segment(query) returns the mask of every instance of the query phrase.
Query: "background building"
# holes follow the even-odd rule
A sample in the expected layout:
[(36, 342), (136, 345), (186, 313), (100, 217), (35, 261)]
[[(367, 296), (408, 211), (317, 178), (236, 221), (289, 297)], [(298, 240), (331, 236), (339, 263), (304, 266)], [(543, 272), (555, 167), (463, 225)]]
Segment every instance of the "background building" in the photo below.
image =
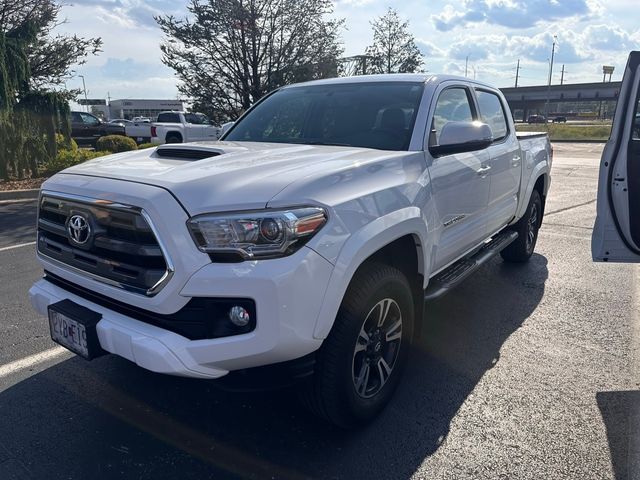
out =
[(152, 121), (155, 120), (158, 114), (163, 111), (172, 110), (180, 111), (184, 110), (184, 102), (180, 100), (136, 99), (122, 99), (110, 101), (108, 107), (108, 118), (113, 119), (118, 118), (131, 119), (135, 117), (149, 117)]

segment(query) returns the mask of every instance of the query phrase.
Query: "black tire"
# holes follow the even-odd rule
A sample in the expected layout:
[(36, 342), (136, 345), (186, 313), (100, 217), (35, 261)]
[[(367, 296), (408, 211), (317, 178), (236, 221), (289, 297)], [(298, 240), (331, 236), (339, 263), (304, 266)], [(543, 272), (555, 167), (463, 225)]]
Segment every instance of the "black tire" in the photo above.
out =
[(542, 201), (538, 190), (533, 190), (526, 212), (523, 217), (511, 228), (518, 232), (518, 238), (507, 247), (500, 252), (504, 262), (521, 263), (528, 261), (534, 252), (539, 230), (542, 220)]
[[(318, 351), (314, 374), (302, 387), (300, 394), (303, 403), (314, 413), (339, 427), (350, 428), (365, 423), (375, 417), (389, 402), (398, 384), (407, 360), (413, 335), (414, 319), (414, 305), (410, 286), (404, 274), (394, 267), (372, 262), (362, 266), (354, 277), (344, 297), (331, 332)], [(382, 327), (368, 330), (380, 320), (378, 314), (385, 311)]]
[(166, 137), (166, 143), (182, 143), (183, 141), (182, 137), (180, 134), (176, 133), (168, 133)]

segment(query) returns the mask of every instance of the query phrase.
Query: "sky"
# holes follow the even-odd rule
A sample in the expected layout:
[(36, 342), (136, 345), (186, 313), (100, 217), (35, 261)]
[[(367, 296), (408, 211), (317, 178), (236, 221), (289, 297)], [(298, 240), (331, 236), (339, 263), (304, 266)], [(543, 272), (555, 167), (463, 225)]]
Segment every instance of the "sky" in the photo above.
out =
[[(615, 65), (613, 80), (621, 79), (628, 52), (640, 48), (640, 25), (637, 21), (638, 0), (406, 0), (402, 1), (378, 0), (336, 0), (334, 16), (345, 19), (345, 28), (341, 33), (346, 56), (361, 54), (372, 41), (371, 21), (385, 13), (389, 7), (396, 9), (402, 18), (409, 21), (409, 28), (425, 58), (424, 69), (431, 73), (446, 73), (464, 75), (466, 62), (468, 76), (502, 87), (514, 85), (517, 60), (521, 67), (519, 85), (539, 85), (547, 83), (553, 39), (557, 36), (552, 83), (558, 84), (564, 64), (564, 83), (574, 83), (602, 81), (602, 65)], [(59, 32), (89, 37), (101, 37), (104, 43), (103, 51), (75, 70), (85, 77), (88, 98), (178, 98), (176, 80), (172, 70), (162, 64), (159, 46), (164, 37), (153, 19), (153, 15), (166, 14), (185, 17), (187, 0), (72, 0), (61, 12), (67, 21), (58, 28)], [(67, 88), (82, 88), (82, 80), (77, 76), (67, 81)]]

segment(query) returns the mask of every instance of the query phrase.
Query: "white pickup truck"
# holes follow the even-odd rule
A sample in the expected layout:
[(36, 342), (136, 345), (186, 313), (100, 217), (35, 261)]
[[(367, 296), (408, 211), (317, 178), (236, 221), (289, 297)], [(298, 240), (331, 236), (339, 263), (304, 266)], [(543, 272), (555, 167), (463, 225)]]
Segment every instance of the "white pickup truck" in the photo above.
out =
[(39, 201), (37, 253), (46, 273), (29, 291), (35, 310), (48, 316), (53, 339), (87, 359), (111, 352), (154, 372), (208, 379), (256, 375), (263, 380), (275, 372), (297, 379), (302, 399), (315, 412), (339, 426), (357, 425), (374, 417), (391, 398), (431, 300), (443, 295), (499, 252), (506, 262), (526, 262), (534, 251), (550, 181), (552, 150), (545, 133), (518, 138), (506, 101), (497, 88), (467, 79), (447, 76), (400, 74), (321, 80), (278, 89), (258, 102), (225, 133), (222, 141), (175, 145), (102, 157), (65, 170), (44, 182)]
[[(151, 141), (151, 128), (152, 124), (149, 120), (142, 117), (136, 117), (139, 119), (134, 119), (124, 125), (125, 129), (125, 135), (129, 137), (134, 139), (138, 143), (147, 143)], [(144, 118), (141, 121), (140, 118)]]
[(159, 113), (156, 121), (150, 125), (150, 130), (151, 142), (156, 144), (173, 143), (182, 143), (200, 141), (214, 141), (219, 139), (221, 135), (221, 127), (213, 126), (207, 116), (201, 113), (190, 113), (171, 111)]

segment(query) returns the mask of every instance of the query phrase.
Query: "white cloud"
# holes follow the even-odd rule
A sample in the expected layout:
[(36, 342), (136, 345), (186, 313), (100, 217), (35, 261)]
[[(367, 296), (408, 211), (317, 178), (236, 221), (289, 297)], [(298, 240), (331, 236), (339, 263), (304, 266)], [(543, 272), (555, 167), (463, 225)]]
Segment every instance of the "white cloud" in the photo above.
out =
[(437, 30), (448, 31), (473, 23), (484, 22), (510, 28), (528, 28), (543, 22), (555, 21), (563, 18), (591, 16), (597, 13), (596, 6), (592, 1), (584, 0), (464, 0), (462, 7), (447, 4), (440, 14), (432, 15), (431, 19)]
[(433, 43), (427, 40), (416, 39), (416, 43), (421, 53), (428, 59), (432, 57), (442, 57), (446, 55), (446, 51), (440, 48)]
[(638, 39), (634, 39), (632, 35), (618, 26), (612, 26), (603, 24), (597, 25), (590, 25), (585, 29), (584, 34), (589, 40), (589, 46), (596, 49), (610, 51), (620, 50), (622, 49), (627, 50), (638, 47)]
[[(640, 49), (640, 30), (633, 13), (638, 0), (619, 0), (607, 3), (599, 0), (440, 0), (335, 0), (335, 17), (346, 19), (346, 28), (343, 32), (345, 56), (361, 54), (372, 39), (370, 21), (385, 13), (389, 6), (397, 9), (401, 17), (409, 20), (411, 30), (426, 61), (425, 68), (434, 73), (464, 74), (465, 60), (468, 55), (468, 76), (475, 70), (477, 78), (499, 86), (512, 85), (516, 62), (520, 58), (523, 69), (520, 84), (541, 84), (546, 82), (553, 35), (558, 34), (554, 72), (559, 72), (562, 63), (567, 65), (566, 81), (577, 82), (602, 80), (601, 68), (603, 64), (617, 66), (613, 79), (620, 78), (629, 49)], [(58, 27), (60, 32), (88, 37), (101, 36), (104, 41), (104, 52), (76, 70), (85, 76), (92, 96), (105, 97), (108, 90), (112, 97), (175, 98), (177, 93), (176, 80), (171, 69), (162, 65), (160, 47), (162, 33), (153, 20), (154, 15), (170, 13), (180, 17), (186, 16), (188, 0), (71, 0), (73, 5), (63, 7), (63, 15), (69, 22)], [(68, 81), (69, 88), (81, 85), (81, 81), (77, 78)]]

